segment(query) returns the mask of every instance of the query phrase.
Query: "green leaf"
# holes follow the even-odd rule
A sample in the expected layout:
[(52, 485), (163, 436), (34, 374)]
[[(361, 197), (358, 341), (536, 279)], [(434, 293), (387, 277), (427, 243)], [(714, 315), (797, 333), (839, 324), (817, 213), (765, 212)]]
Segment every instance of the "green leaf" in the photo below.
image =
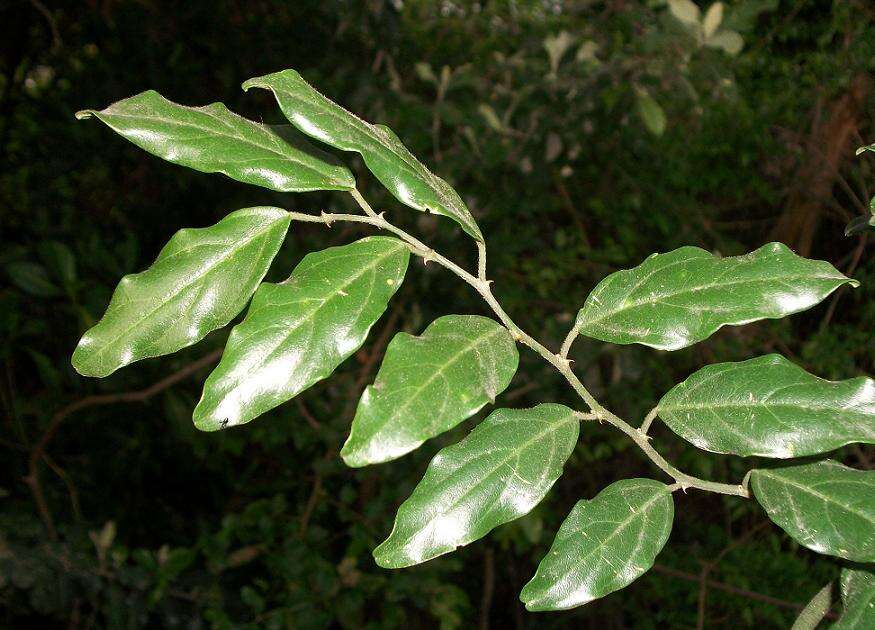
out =
[(169, 241), (150, 268), (143, 272), (122, 278), (102, 319), (83, 335), (73, 355), (72, 365), (81, 375), (103, 377), (134, 361), (171, 353), (200, 341), (206, 334), (225, 325), (242, 310), (267, 271), (284, 238), (290, 222), (289, 214), (280, 208), (255, 207), (235, 211), (211, 227), (179, 230)]
[(689, 26), (698, 25), (700, 17), (700, 8), (691, 0), (668, 0), (668, 6), (671, 13), (676, 19)]
[(468, 208), (455, 190), (446, 182), (429, 171), (402, 143), (388, 127), (367, 123), (319, 93), (293, 69), (247, 80), (243, 85), (244, 91), (254, 87), (268, 89), (273, 92), (283, 112), (293, 125), (306, 134), (339, 149), (360, 153), (367, 167), (399, 201), (417, 210), (433, 212), (453, 219), (471, 236), (482, 242), (483, 237)]
[(84, 110), (75, 114), (79, 120), (95, 116), (115, 131), (143, 149), (168, 161), (209, 173), (222, 173), (236, 180), (265, 187), (279, 192), (298, 192), (318, 190), (349, 190), (355, 188), (355, 180), (351, 172), (332, 156), (317, 149), (295, 134), (289, 126), (269, 126), (253, 122), (230, 111), (220, 102), (201, 107), (187, 107), (169, 101), (156, 92), (150, 90), (111, 105), (102, 111)]
[(369, 237), (344, 246), (335, 247), (306, 255), (286, 281), (278, 284), (264, 283), (257, 290), (245, 319), (233, 329), (221, 361), (206, 381), (202, 397), (194, 412), (194, 423), (200, 429), (209, 431), (246, 423), (288, 400), (328, 375), (363, 344), (370, 329), (386, 309), (389, 300), (403, 281), (409, 258), (409, 250), (402, 241), (389, 237)]
[(843, 612), (838, 621), (832, 626), (832, 630), (864, 630), (875, 628), (875, 575), (870, 568), (846, 568), (842, 570), (840, 581), (840, 588), (843, 605)]
[(654, 98), (644, 92), (637, 95), (637, 106), (638, 112), (647, 129), (655, 136), (661, 136), (665, 130), (667, 121), (664, 111)]
[(523, 588), (520, 596), (529, 611), (566, 610), (583, 604), (625, 587), (649, 569), (668, 538), (672, 526), (674, 508), (670, 490), (665, 484), (650, 479), (628, 479), (613, 483), (591, 500), (578, 502), (561, 526), (551, 548), (538, 567), (535, 575)]
[(778, 318), (804, 310), (818, 303), (843, 284), (860, 285), (857, 281), (847, 278), (827, 262), (800, 258), (781, 243), (770, 243), (746, 255), (720, 258), (700, 248), (687, 246), (664, 254), (654, 254), (637, 267), (613, 273), (597, 285), (578, 314), (575, 327), (582, 334), (605, 341), (622, 344), (637, 343), (664, 350), (676, 350), (703, 340), (725, 325), (737, 325), (768, 318)]
[(871, 152), (875, 152), (875, 143), (872, 144), (861, 146), (856, 149), (855, 155), (859, 156), (860, 155), (867, 151)]
[(782, 528), (797, 542), (814, 551), (856, 561), (866, 562), (875, 561), (875, 471), (858, 471), (830, 460), (815, 463), (771, 469), (758, 469), (751, 472), (750, 482), (756, 499), (763, 506), (771, 520)]
[(707, 11), (702, 22), (703, 34), (706, 39), (715, 34), (723, 20), (723, 10), (724, 8), (722, 2), (714, 2)]
[(801, 612), (790, 629), (792, 630), (814, 630), (825, 617), (829, 610), (832, 604), (832, 583), (829, 583), (820, 590), (810, 601)]
[(411, 495), (399, 508), (391, 535), (373, 552), (377, 565), (386, 568), (400, 568), (414, 565), (453, 551), (482, 537), (496, 527), (525, 515), (541, 501), (562, 473), (563, 465), (575, 447), (580, 423), (570, 408), (556, 404), (542, 404), (529, 409), (497, 409), (461, 442), (443, 449), (433, 458), (423, 478)]
[(669, 391), (658, 403), (658, 414), (675, 433), (700, 448), (711, 452), (750, 456), (754, 455), (779, 458), (800, 457), (827, 452), (854, 442), (875, 444), (875, 380), (863, 377), (836, 382), (815, 377), (776, 353), (740, 362), (717, 364), (703, 368)]
[(722, 50), (731, 56), (735, 56), (740, 53), (744, 46), (744, 41), (740, 34), (731, 30), (723, 30), (706, 39), (704, 43), (708, 47)]
[(49, 279), (46, 269), (42, 265), (27, 261), (16, 261), (6, 264), (6, 270), (12, 282), (21, 289), (30, 294), (39, 297), (50, 297), (57, 296), (60, 292), (59, 288)]
[(340, 452), (347, 465), (357, 467), (396, 459), (420, 446), (423, 442), (452, 428), (490, 403), (508, 386), (518, 366), (518, 350), (508, 330), (488, 317), (453, 315), (437, 318), (418, 338), (403, 332), (396, 335), (389, 345), (374, 384), (368, 387), (361, 397), (348, 439)]

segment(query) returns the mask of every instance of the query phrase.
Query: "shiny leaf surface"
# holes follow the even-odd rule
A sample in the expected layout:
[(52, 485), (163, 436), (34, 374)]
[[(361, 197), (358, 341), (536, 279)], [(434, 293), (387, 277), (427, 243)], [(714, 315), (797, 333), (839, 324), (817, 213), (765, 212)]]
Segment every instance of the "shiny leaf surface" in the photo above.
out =
[(492, 319), (479, 316), (452, 315), (438, 318), (418, 337), (403, 333), (396, 335), (390, 343), (374, 384), (366, 388), (359, 403), (349, 437), (340, 454), (348, 465), (356, 467), (395, 459), (415, 449), (425, 441), (450, 429), (480, 410), (508, 386), (518, 366), (518, 350), (508, 331)]
[(235, 211), (210, 228), (183, 229), (172, 237), (148, 270), (122, 278), (102, 319), (82, 337), (72, 357), (73, 368), (85, 376), (106, 376), (123, 366), (140, 359), (168, 354), (198, 342), (208, 333), (227, 324), (243, 309), (267, 271), (285, 236), (290, 220), (287, 211), (271, 207), (256, 207)]
[(369, 237), (351, 244), (308, 254), (294, 270), (290, 278), (279, 284), (264, 283), (257, 290), (245, 319), (233, 329), (220, 363), (207, 379), (202, 397), (194, 412), (195, 425), (202, 430), (214, 430), (245, 423), (281, 404), (328, 375), (362, 345), (371, 327), (386, 309), (388, 301), (403, 281), (410, 253), (402, 241), (388, 237)]
[(861, 471), (846, 467), (832, 460), (782, 468), (753, 470), (751, 474), (750, 483), (757, 501), (763, 506), (771, 520), (782, 528), (796, 541), (814, 551), (856, 561), (867, 562), (875, 561), (875, 471)]
[(143, 149), (168, 161), (209, 173), (221, 173), (236, 180), (282, 192), (322, 190), (350, 190), (356, 186), (352, 173), (332, 156), (317, 149), (295, 134), (289, 126), (268, 126), (248, 120), (230, 111), (222, 104), (216, 103), (201, 107), (188, 107), (173, 103), (154, 91), (150, 90), (115, 103), (101, 111), (85, 110), (77, 113), (77, 119), (96, 117), (118, 133)]
[(391, 535), (373, 552), (377, 564), (386, 568), (401, 568), (424, 562), (481, 538), (494, 528), (526, 514), (540, 502), (561, 474), (565, 462), (573, 450), (577, 440), (580, 422), (569, 408), (555, 404), (542, 404), (530, 409), (500, 409), (495, 411), (459, 443), (441, 450), (432, 460), (423, 478), (411, 495), (399, 508)]
[(837, 622), (832, 626), (833, 630), (867, 630), (875, 627), (875, 575), (870, 568), (844, 568), (841, 573), (840, 587), (843, 609), (841, 616)]
[(664, 484), (650, 479), (629, 479), (613, 483), (591, 500), (579, 501), (562, 524), (550, 549), (538, 567), (535, 575), (524, 587), (520, 596), (529, 611), (565, 610), (581, 605), (625, 587), (649, 569), (668, 538), (672, 527), (674, 508), (670, 489)]
[(341, 150), (359, 152), (368, 168), (399, 201), (417, 210), (433, 212), (453, 219), (471, 236), (482, 242), (483, 237), (467, 206), (458, 194), (447, 182), (433, 174), (407, 149), (393, 131), (387, 127), (368, 123), (319, 93), (294, 70), (286, 70), (245, 81), (243, 90), (254, 87), (268, 89), (273, 92), (283, 112), (292, 124), (304, 133)]
[(703, 340), (725, 325), (737, 325), (767, 318), (778, 318), (807, 309), (821, 301), (845, 282), (857, 287), (857, 282), (846, 277), (828, 263), (798, 257), (783, 244), (770, 243), (746, 255), (721, 258), (697, 247), (685, 247), (663, 254), (654, 254), (635, 268), (613, 273), (596, 286), (577, 316), (576, 327), (582, 334), (605, 341), (622, 344), (637, 343), (664, 350), (679, 349)]
[(832, 604), (832, 582), (820, 589), (801, 612), (793, 624), (790, 630), (813, 630), (817, 627), (827, 614)]
[(853, 442), (875, 443), (875, 381), (862, 377), (836, 382), (829, 381), (813, 376), (779, 355), (773, 354), (735, 363), (724, 363), (705, 367), (669, 391), (658, 404), (659, 415), (674, 432), (698, 447), (713, 452), (748, 456), (755, 455), (779, 458), (798, 457), (823, 453)]

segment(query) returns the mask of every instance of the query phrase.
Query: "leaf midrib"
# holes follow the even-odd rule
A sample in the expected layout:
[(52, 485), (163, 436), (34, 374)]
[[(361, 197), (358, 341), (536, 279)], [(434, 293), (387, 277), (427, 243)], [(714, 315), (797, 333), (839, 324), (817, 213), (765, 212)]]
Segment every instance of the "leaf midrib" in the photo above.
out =
[(225, 262), (240, 251), (253, 243), (259, 238), (276, 227), (277, 222), (273, 221), (267, 227), (252, 234), (246, 239), (240, 241), (221, 256), (199, 274), (190, 280), (175, 286), (170, 296), (144, 315), (137, 319), (120, 333), (94, 351), (94, 358), (100, 356), (120, 339), (149, 319), (159, 311), (177, 298), (183, 291), (200, 282), (217, 267)]
[[(581, 328), (598, 324), (618, 314), (647, 305), (652, 305), (665, 299), (681, 295), (717, 288), (723, 288), (743, 284), (759, 284), (778, 281), (785, 282), (804, 279), (813, 280), (833, 280), (842, 283), (847, 282), (848, 278), (832, 276), (817, 276), (809, 274), (802, 275), (732, 280), (724, 283), (689, 286), (682, 289), (663, 294), (657, 294), (650, 296), (643, 300), (639, 299), (629, 303), (624, 303), (621, 308), (603, 311), (600, 315), (592, 318), (582, 318)], [(686, 306), (670, 305), (676, 308), (687, 310)]]

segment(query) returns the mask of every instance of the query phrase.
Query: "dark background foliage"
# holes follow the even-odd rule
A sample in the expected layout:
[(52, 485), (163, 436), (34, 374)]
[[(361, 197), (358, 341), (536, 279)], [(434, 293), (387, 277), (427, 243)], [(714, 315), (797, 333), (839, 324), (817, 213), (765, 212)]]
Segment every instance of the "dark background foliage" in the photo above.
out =
[[(0, 4), (0, 230), (0, 399), (2, 406), (0, 497), (0, 625), (11, 627), (344, 627), (786, 627), (802, 603), (839, 572), (839, 564), (801, 549), (772, 526), (753, 502), (695, 492), (678, 496), (675, 528), (657, 567), (628, 588), (580, 609), (560, 614), (526, 614), (516, 598), (570, 507), (620, 477), (660, 475), (626, 439), (609, 428), (588, 423), (563, 476), (541, 507), (457, 553), (405, 571), (379, 571), (370, 556), (436, 449), (462, 437), (483, 414), (398, 462), (352, 471), (337, 456), (362, 389), (373, 377), (387, 339), (400, 330), (418, 332), (440, 313), (487, 313), (471, 291), (439, 268), (417, 263), (367, 344), (330, 379), (248, 426), (220, 433), (198, 433), (189, 418), (208, 369), (196, 361), (222, 347), (227, 329), (174, 356), (140, 362), (98, 382), (77, 376), (68, 361), (78, 337), (99, 317), (121, 275), (145, 268), (176, 229), (209, 225), (236, 208), (268, 203), (307, 212), (348, 207), (343, 194), (283, 195), (169, 165), (140, 151), (96, 123), (76, 123), (72, 114), (152, 88), (173, 100), (192, 105), (218, 101), (253, 119), (276, 122), (282, 117), (267, 93), (243, 94), (238, 85), (249, 77), (293, 66), (330, 97), (369, 119), (391, 125), (410, 148), (463, 194), (487, 236), (496, 294), (521, 326), (555, 348), (590, 288), (610, 271), (635, 265), (650, 253), (692, 243), (731, 256), (780, 239), (804, 255), (826, 259), (863, 282), (804, 315), (721, 331), (708, 341), (675, 353), (581, 341), (573, 353), (576, 369), (593, 391), (625, 417), (640, 418), (668, 388), (702, 365), (778, 351), (824, 378), (844, 378), (874, 371), (875, 270), (863, 237), (844, 238), (842, 227), (868, 203), (872, 161), (852, 157), (855, 146), (873, 141), (875, 12), (866, 0), (729, 0), (722, 27), (740, 33), (745, 46), (738, 55), (701, 43), (657, 0), (547, 2), (309, 1), (6, 0)], [(366, 196), (396, 222), (469, 265), (474, 253), (454, 223), (401, 208), (348, 154)], [(574, 404), (556, 374), (523, 350), (520, 372), (498, 404), (521, 407), (548, 400)], [(697, 452), (657, 425), (656, 445), (682, 468), (700, 476), (736, 482), (755, 462)], [(306, 252), (349, 241), (364, 229), (295, 224), (269, 275), (282, 279)], [(833, 455), (849, 464), (870, 469), (875, 451), (851, 446)], [(666, 118), (665, 130), (639, 111), (647, 94)], [(92, 398), (142, 390), (181, 370), (180, 379), (139, 395)]]

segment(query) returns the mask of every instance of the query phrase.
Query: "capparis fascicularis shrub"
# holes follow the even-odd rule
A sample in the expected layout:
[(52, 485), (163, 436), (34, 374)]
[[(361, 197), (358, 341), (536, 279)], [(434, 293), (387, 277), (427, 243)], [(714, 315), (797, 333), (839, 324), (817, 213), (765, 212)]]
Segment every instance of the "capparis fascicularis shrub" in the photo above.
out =
[[(487, 241), (458, 192), (419, 161), (388, 127), (367, 123), (316, 91), (296, 71), (288, 70), (245, 81), (244, 89), (270, 89), (291, 125), (269, 126), (244, 119), (218, 103), (199, 108), (177, 105), (151, 90), (98, 110), (81, 111), (78, 118), (95, 117), (140, 147), (169, 161), (281, 192), (337, 191), (351, 195), (362, 212), (307, 214), (269, 206), (240, 209), (210, 227), (180, 230), (167, 244), (149, 269), (122, 278), (102, 319), (82, 337), (71, 361), (81, 375), (102, 377), (140, 359), (168, 354), (193, 344), (229, 322), (249, 305), (245, 318), (232, 329), (220, 363), (208, 377), (192, 418), (199, 429), (213, 431), (249, 423), (325, 378), (361, 346), (403, 281), (411, 254), (442, 266), (471, 286), (494, 312), (494, 318), (453, 313), (437, 318), (417, 336), (399, 332), (389, 344), (375, 380), (361, 396), (341, 458), (354, 468), (396, 460), (495, 402), (517, 372), (520, 346), (536, 353), (559, 372), (581, 400), (577, 409), (546, 401), (530, 409), (497, 408), (463, 440), (438, 452), (410, 497), (400, 506), (390, 535), (373, 551), (376, 562), (387, 569), (413, 566), (472, 543), (496, 527), (527, 514), (550, 492), (588, 421), (606, 422), (627, 435), (670, 480), (622, 479), (574, 505), (521, 597), (530, 611), (567, 610), (622, 588), (647, 571), (671, 534), (675, 491), (692, 489), (757, 499), (772, 521), (808, 549), (856, 563), (875, 562), (875, 472), (855, 470), (830, 459), (787, 460), (818, 457), (848, 443), (875, 443), (875, 382), (865, 376), (835, 383), (816, 377), (777, 354), (706, 366), (667, 392), (637, 427), (600, 405), (577, 376), (567, 355), (579, 335), (617, 344), (640, 344), (670, 352), (702, 341), (722, 327), (790, 315), (815, 306), (844, 284), (858, 285), (826, 262), (801, 258), (780, 243), (769, 243), (745, 255), (722, 258), (693, 246), (653, 255), (635, 267), (606, 276), (585, 300), (561, 348), (554, 352), (519, 327), (495, 299), (487, 272)], [(401, 204), (455, 221), (477, 249), (477, 269), (466, 269), (376, 213), (357, 190), (353, 173), (334, 156), (306, 141), (304, 135), (330, 148), (359, 153), (367, 168)], [(657, 417), (682, 438), (708, 452), (779, 459), (732, 484), (704, 480), (679, 471), (651, 446), (647, 432)], [(383, 233), (306, 255), (285, 282), (262, 283), (292, 221), (369, 224)], [(865, 568), (851, 568), (842, 577), (845, 616), (871, 620), (875, 585)]]

